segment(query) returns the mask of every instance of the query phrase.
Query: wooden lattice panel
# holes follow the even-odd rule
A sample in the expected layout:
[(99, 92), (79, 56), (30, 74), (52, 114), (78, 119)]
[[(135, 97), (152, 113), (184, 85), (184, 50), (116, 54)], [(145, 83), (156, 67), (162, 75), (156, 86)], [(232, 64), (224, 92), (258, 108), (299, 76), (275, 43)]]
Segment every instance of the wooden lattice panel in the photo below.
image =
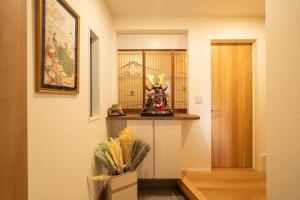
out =
[(174, 107), (177, 109), (186, 109), (187, 107), (187, 55), (186, 51), (175, 51), (174, 54), (174, 103)]
[(152, 75), (157, 76), (160, 74), (165, 74), (165, 81), (168, 86), (167, 93), (168, 104), (170, 108), (177, 109), (186, 110), (187, 106), (187, 54), (186, 50), (119, 50), (118, 53), (119, 85), (118, 96), (118, 102), (121, 107), (125, 109), (141, 109), (143, 108), (145, 93), (144, 86), (149, 84), (146, 75)]
[[(146, 75), (153, 75), (156, 77), (160, 74), (165, 74), (165, 82), (168, 86), (168, 88), (166, 91), (167, 97), (167, 101), (170, 108), (172, 107), (172, 95), (171, 90), (172, 92), (172, 86), (171, 82), (172, 78), (172, 52), (170, 51), (146, 51), (145, 54), (145, 59)], [(146, 84), (149, 84), (147, 78), (146, 80)]]
[(118, 57), (119, 79), (118, 102), (122, 108), (129, 109), (133, 109), (142, 108), (143, 106), (143, 51), (118, 51)]

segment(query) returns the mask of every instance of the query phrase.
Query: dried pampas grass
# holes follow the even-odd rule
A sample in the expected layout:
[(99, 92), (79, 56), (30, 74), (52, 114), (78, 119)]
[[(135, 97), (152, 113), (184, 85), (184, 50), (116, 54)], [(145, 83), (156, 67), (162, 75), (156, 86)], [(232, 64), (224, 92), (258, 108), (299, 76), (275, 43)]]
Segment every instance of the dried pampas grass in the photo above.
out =
[(104, 143), (99, 144), (94, 152), (95, 160), (100, 164), (107, 170), (109, 174), (114, 175), (118, 175), (130, 171), (134, 171), (139, 165), (146, 156), (150, 149), (150, 145), (139, 139), (134, 140), (132, 131), (127, 128), (120, 132), (119, 137), (114, 139), (112, 138), (108, 141)]

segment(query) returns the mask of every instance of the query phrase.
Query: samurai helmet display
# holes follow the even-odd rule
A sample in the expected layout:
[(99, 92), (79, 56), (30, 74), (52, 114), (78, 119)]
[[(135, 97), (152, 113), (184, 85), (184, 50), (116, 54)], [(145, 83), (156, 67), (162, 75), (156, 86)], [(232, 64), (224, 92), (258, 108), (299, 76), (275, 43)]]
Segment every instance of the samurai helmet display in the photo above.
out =
[(152, 85), (152, 86), (157, 87), (161, 87), (165, 80), (165, 76), (167, 75), (163, 74), (160, 74), (157, 76), (151, 75), (147, 75), (147, 77), (149, 81)]

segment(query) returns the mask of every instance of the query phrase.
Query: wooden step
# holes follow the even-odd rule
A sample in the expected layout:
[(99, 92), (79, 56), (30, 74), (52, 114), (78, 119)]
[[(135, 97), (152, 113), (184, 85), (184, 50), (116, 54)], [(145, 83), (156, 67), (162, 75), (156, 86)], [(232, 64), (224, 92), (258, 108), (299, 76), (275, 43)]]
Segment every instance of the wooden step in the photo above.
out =
[(190, 200), (207, 200), (207, 198), (191, 183), (187, 177), (183, 176), (182, 178), (177, 181), (177, 183), (180, 188), (188, 198)]

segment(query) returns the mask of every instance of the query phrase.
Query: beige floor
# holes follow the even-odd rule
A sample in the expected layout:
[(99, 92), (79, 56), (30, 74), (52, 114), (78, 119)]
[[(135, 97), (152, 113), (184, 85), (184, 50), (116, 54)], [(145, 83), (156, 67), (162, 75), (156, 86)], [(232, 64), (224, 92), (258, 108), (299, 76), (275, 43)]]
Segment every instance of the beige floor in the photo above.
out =
[(266, 178), (265, 173), (256, 171), (252, 169), (213, 169), (213, 171), (208, 173), (190, 172), (185, 172), (184, 174), (185, 178), (187, 178), (191, 185), (195, 187), (207, 200), (266, 200)]

